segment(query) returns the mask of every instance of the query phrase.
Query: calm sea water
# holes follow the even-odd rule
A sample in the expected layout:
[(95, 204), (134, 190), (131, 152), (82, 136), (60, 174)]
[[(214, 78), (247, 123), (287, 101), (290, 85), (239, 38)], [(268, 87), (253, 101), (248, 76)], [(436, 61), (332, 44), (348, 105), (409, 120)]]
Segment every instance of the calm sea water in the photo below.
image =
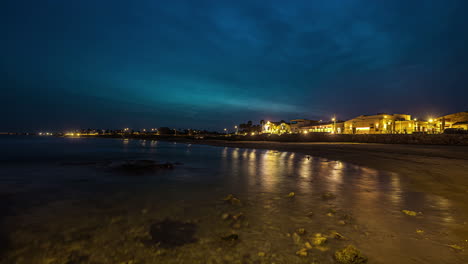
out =
[[(460, 242), (452, 230), (463, 222), (447, 198), (407, 191), (404, 176), (291, 152), (217, 147), (144, 140), (0, 136), (0, 207), (1, 211), (0, 248), (1, 263), (92, 263), (96, 264), (113, 263), (143, 264), (152, 263), (313, 263), (335, 263), (334, 252), (352, 244), (369, 258), (369, 263), (465, 263), (466, 254), (451, 246)], [(144, 171), (116, 170), (113, 166), (129, 160), (150, 160), (175, 163), (175, 168)], [(306, 246), (305, 242), (312, 244), (306, 257), (295, 253)], [(328, 239), (318, 246), (312, 243), (317, 235)], [(230, 194), (239, 199), (241, 203), (222, 200)], [(423, 213), (408, 217), (401, 210), (409, 210)], [(169, 244), (168, 236), (180, 240), (180, 245)], [(336, 238), (335, 232), (340, 233), (344, 238)], [(154, 234), (155, 226), (161, 230)]]

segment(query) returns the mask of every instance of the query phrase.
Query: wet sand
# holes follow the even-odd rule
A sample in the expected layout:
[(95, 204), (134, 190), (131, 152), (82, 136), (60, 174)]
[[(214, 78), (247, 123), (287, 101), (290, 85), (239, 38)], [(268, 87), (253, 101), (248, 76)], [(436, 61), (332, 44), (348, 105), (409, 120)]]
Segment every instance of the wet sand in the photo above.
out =
[(240, 148), (265, 149), (294, 152), (346, 162), (379, 170), (394, 172), (406, 176), (415, 190), (433, 193), (447, 198), (468, 199), (468, 146), (436, 146), (380, 144), (362, 143), (299, 143), (256, 141), (237, 141), (207, 140), (205, 141), (195, 141), (190, 143)]
[[(403, 176), (407, 181), (408, 188), (415, 191), (438, 195), (451, 200), (456, 203), (461, 213), (468, 218), (468, 146), (440, 146), (383, 144), (361, 143), (322, 143), (318, 142), (306, 143), (273, 142), (261, 141), (237, 141), (208, 140), (204, 141), (196, 141), (191, 143), (240, 148), (266, 149), (301, 153), (313, 156), (346, 162), (379, 170), (393, 172)], [(468, 224), (464, 230), (460, 230), (468, 238)]]

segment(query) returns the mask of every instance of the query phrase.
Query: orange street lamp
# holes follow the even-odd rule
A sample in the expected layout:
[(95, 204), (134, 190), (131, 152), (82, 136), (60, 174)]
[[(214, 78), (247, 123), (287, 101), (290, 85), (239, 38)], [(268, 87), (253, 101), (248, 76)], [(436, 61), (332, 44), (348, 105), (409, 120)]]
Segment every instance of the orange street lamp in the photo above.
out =
[(336, 119), (335, 115), (332, 119), (333, 123), (333, 129), (332, 133), (334, 134), (336, 131)]

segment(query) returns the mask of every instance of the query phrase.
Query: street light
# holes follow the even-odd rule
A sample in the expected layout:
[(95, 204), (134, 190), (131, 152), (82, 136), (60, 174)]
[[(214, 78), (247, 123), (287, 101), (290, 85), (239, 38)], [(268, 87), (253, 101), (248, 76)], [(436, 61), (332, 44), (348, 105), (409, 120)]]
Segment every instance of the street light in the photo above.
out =
[(237, 125), (233, 127), (236, 129), (236, 136), (238, 133), (238, 126)]
[(333, 129), (332, 133), (334, 134), (336, 131), (336, 119), (335, 115), (332, 119), (333, 123)]
[(224, 128), (225, 134), (227, 134), (227, 128)]

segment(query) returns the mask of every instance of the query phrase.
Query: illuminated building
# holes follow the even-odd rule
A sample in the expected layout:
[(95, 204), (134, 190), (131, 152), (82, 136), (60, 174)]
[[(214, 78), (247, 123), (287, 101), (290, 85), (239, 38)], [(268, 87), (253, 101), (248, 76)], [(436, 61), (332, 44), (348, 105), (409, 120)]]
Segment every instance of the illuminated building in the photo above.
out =
[(434, 126), (436, 126), (437, 131), (442, 132), (446, 129), (450, 128), (468, 130), (468, 125), (467, 127), (468, 119), (468, 111), (464, 111), (466, 112), (461, 112), (447, 115), (434, 119)]
[(278, 134), (279, 135), (287, 133), (291, 133), (291, 128), (289, 124), (284, 122), (273, 122), (267, 121), (262, 127), (262, 133), (274, 134)]
[(344, 124), (344, 133), (349, 134), (408, 134), (416, 132), (428, 132), (428, 122), (423, 121), (419, 121), (416, 119), (412, 120), (410, 115), (402, 114), (388, 114), (382, 113), (375, 115), (362, 115), (347, 121)]
[(312, 125), (313, 124), (319, 123), (319, 121), (310, 120), (306, 119), (293, 119), (295, 120), (290, 120), (290, 124), (291, 132), (293, 133), (297, 133), (301, 132), (303, 127)]
[(335, 133), (340, 134), (344, 132), (344, 122), (340, 122), (330, 121), (332, 122), (327, 122), (323, 123), (323, 122), (308, 126), (301, 127), (300, 130), (301, 133)]

